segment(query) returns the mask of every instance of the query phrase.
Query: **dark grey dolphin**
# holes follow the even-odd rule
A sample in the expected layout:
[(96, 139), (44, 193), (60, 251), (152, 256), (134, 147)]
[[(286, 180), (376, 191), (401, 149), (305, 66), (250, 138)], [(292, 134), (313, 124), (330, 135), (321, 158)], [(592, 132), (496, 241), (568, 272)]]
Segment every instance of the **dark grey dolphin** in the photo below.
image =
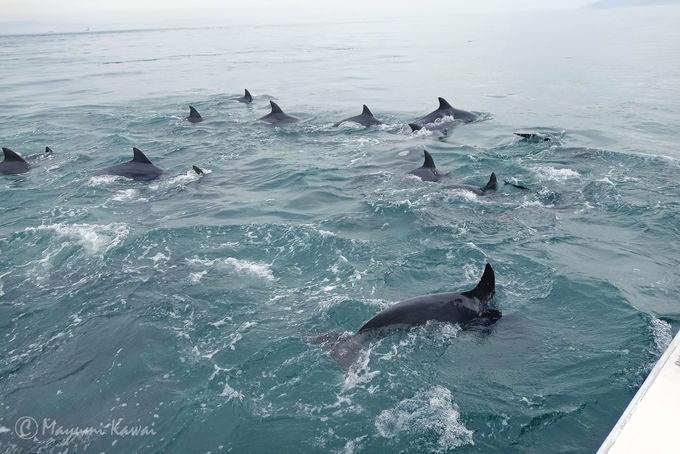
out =
[(477, 115), (466, 111), (453, 108), (443, 97), (439, 97), (439, 108), (436, 110), (421, 118), (414, 123), (422, 126), (427, 124), (432, 123), (436, 120), (446, 117), (453, 117), (453, 120), (465, 123), (471, 122), (477, 120)]
[(411, 132), (419, 131), (423, 129), (431, 131), (439, 132), (444, 135), (447, 135), (450, 130), (460, 122), (452, 121), (445, 121), (447, 122), (435, 123), (430, 123), (426, 125), (419, 125), (415, 123), (409, 123), (409, 127), (411, 128)]
[(545, 141), (550, 141), (552, 140), (551, 136), (545, 134), (539, 133), (514, 133), (514, 134), (530, 141), (542, 142)]
[(11, 149), (3, 147), (2, 149), (4, 156), (4, 160), (0, 164), (0, 174), (19, 174), (23, 173), (28, 172), (29, 168), (28, 164), (23, 158), (13, 151)]
[(133, 148), (134, 156), (132, 160), (124, 163), (111, 166), (103, 169), (98, 172), (99, 175), (105, 174), (122, 176), (136, 180), (152, 180), (160, 176), (163, 172), (163, 170), (153, 165), (147, 157), (137, 148)]
[(195, 123), (203, 121), (203, 119), (199, 112), (193, 107), (189, 106), (190, 110), (190, 114), (187, 118), (187, 120), (193, 123)]
[(314, 341), (322, 344), (331, 350), (331, 355), (345, 370), (349, 369), (359, 355), (363, 343), (389, 330), (409, 327), (424, 324), (429, 321), (434, 321), (463, 324), (464, 325), (475, 321), (492, 323), (501, 318), (501, 312), (495, 309), (489, 308), (489, 302), (495, 294), (495, 275), (490, 265), (486, 264), (485, 269), (480, 281), (474, 289), (469, 291), (444, 293), (420, 296), (399, 302), (382, 311), (363, 325), (354, 335), (340, 335), (336, 333), (330, 333), (313, 336)]
[(237, 98), (237, 101), (244, 103), (251, 103), (253, 100), (253, 98), (249, 91), (246, 89), (245, 88), (245, 93), (243, 97)]
[(409, 174), (415, 175), (419, 177), (424, 181), (430, 181), (435, 182), (440, 180), (443, 175), (440, 173), (436, 167), (432, 157), (428, 151), (424, 149), (424, 165), (416, 169), (410, 171)]
[(362, 114), (344, 119), (334, 124), (335, 128), (336, 127), (345, 122), (353, 122), (357, 123), (366, 127), (373, 125), (379, 125), (383, 123), (375, 118), (369, 109), (364, 103)]
[(271, 124), (280, 124), (291, 123), (299, 121), (298, 119), (289, 115), (285, 114), (279, 106), (274, 102), (270, 101), (272, 111), (268, 114), (258, 119), (259, 121), (263, 121), (267, 122)]
[(497, 179), (495, 173), (492, 173), (488, 182), (484, 187), (479, 187), (471, 185), (463, 184), (448, 185), (443, 187), (443, 189), (464, 189), (473, 192), (478, 195), (486, 195), (490, 191), (497, 191)]

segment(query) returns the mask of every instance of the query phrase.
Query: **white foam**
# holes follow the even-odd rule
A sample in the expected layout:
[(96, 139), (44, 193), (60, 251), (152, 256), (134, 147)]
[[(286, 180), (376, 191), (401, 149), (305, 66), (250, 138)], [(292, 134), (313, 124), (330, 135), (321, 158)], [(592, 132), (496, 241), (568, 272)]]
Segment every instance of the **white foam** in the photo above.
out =
[(537, 174), (540, 180), (545, 181), (564, 181), (571, 178), (576, 178), (580, 176), (578, 172), (572, 169), (566, 168), (558, 168), (547, 166), (540, 166), (534, 169), (533, 169)]
[(31, 227), (25, 229), (26, 232), (52, 230), (60, 235), (76, 239), (84, 248), (88, 252), (92, 254), (99, 253), (104, 253), (121, 243), (130, 231), (125, 223), (114, 223), (106, 225), (84, 224), (67, 224), (59, 223), (45, 226)]
[[(202, 176), (198, 174), (192, 169), (183, 174), (177, 175), (166, 180), (162, 180), (156, 183), (151, 184), (149, 187), (152, 190), (166, 189), (177, 188), (182, 189), (188, 184), (192, 182), (198, 181)], [(212, 173), (212, 170), (202, 169), (205, 175)]]
[(227, 401), (229, 401), (235, 398), (240, 399), (238, 400), (243, 400), (243, 395), (230, 386), (225, 379), (225, 385), (223, 391), (218, 395), (222, 397), (227, 397)]
[(125, 177), (114, 175), (97, 175), (90, 178), (88, 182), (88, 186), (97, 186), (101, 185), (110, 184)]
[[(452, 401), (452, 396), (449, 390), (441, 386), (435, 386), (428, 390), (417, 392), (413, 398), (402, 400), (395, 408), (383, 411), (375, 420), (375, 425), (379, 435), (386, 438), (397, 438), (401, 435), (419, 435), (424, 437), (420, 451), (429, 450), (440, 452), (445, 452), (467, 444), (474, 445), (472, 436), (473, 432), (465, 427), (460, 421), (460, 416), (456, 406)], [(437, 438), (436, 444), (430, 441), (428, 434), (436, 432)]]
[[(186, 260), (191, 264), (199, 264), (206, 267), (223, 266), (234, 269), (238, 273), (252, 274), (269, 280), (274, 280), (274, 276), (270, 264), (262, 263), (257, 263), (230, 257), (223, 259), (201, 259), (197, 257)], [(198, 276), (197, 273), (194, 273), (199, 280), (204, 274)]]
[(670, 344), (673, 338), (672, 333), (672, 328), (669, 323), (659, 319), (653, 317), (652, 322), (652, 331), (654, 338), (655, 344), (659, 355), (663, 354)]
[[(134, 198), (137, 198), (137, 196), (139, 192), (137, 189), (127, 189), (119, 191), (112, 198), (112, 200), (117, 201), (123, 201), (130, 200)], [(147, 200), (145, 199), (139, 199), (142, 200)]]
[(358, 437), (348, 441), (345, 445), (342, 452), (345, 454), (353, 454), (361, 450), (361, 443), (368, 435), (364, 435), (359, 437)]
[(0, 424), (0, 433), (6, 433), (10, 432), (10, 429), (4, 426), (1, 426)]
[(205, 271), (202, 271), (194, 273), (190, 273), (189, 277), (191, 282), (196, 283), (198, 283), (201, 279), (203, 276), (207, 274), (207, 271), (203, 270)]

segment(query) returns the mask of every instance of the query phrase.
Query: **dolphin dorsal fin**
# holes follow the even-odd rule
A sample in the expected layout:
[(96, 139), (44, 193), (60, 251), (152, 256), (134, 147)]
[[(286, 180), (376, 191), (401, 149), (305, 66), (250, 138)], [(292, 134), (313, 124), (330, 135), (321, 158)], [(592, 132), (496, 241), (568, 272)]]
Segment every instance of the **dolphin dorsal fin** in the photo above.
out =
[(270, 101), (271, 106), (272, 110), (271, 112), (272, 114), (279, 113), (283, 113), (282, 109), (274, 102), (272, 101)]
[(492, 190), (497, 190), (497, 180), (496, 176), (494, 172), (492, 172), (492, 173), (489, 180), (487, 184), (484, 188), (482, 188), (483, 191)]
[(414, 123), (410, 123), (408, 124), (411, 129), (412, 132), (418, 131), (422, 129), (422, 126), (419, 125)]
[(144, 153), (137, 148), (133, 148), (133, 151), (134, 155), (132, 161), (133, 162), (148, 164), (151, 164), (151, 162), (144, 154)]
[(364, 103), (363, 108), (362, 115), (373, 117), (374, 117), (372, 113), (366, 105)]
[(250, 102), (253, 99), (251, 93), (247, 90), (249, 89), (245, 89), (245, 93), (244, 98)]
[(428, 168), (432, 169), (436, 168), (433, 158), (427, 150), (424, 150), (424, 163), (422, 167), (424, 168)]
[(199, 175), (203, 175), (204, 174), (203, 170), (198, 167), (195, 165), (192, 166), (192, 167), (195, 173)]
[(26, 162), (24, 159), (11, 149), (2, 147), (2, 150), (4, 154), (4, 159), (5, 161), (16, 162)]
[(440, 97), (438, 98), (439, 102), (439, 109), (452, 109), (452, 107), (444, 98)]
[(465, 295), (475, 297), (481, 300), (484, 300), (492, 297), (495, 292), (495, 275), (493, 270), (490, 265), (487, 263), (483, 274), (479, 282), (476, 287), (472, 290), (464, 292)]
[(198, 111), (195, 108), (189, 105), (190, 111), (189, 117), (192, 118), (202, 118)]
[(50, 147), (46, 146), (45, 149), (45, 154), (49, 154), (53, 153), (53, 151)]

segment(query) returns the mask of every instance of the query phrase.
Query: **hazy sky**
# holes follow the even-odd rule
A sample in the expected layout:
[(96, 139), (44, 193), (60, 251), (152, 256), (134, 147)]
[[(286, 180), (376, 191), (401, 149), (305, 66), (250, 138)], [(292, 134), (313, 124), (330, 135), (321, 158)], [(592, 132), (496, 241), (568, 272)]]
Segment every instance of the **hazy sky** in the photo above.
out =
[[(596, 0), (220, 0), (0, 0), (1, 15), (0, 20), (0, 33), (34, 32), (51, 30), (60, 31), (77, 31), (87, 27), (98, 29), (151, 27), (180, 25), (187, 26), (270, 23), (277, 22), (293, 23), (314, 20), (378, 19), (406, 13), (415, 15), (477, 13), (580, 8)], [(610, 2), (653, 2), (661, 0), (606, 0)]]
[(27, 21), (32, 20), (56, 22), (65, 21), (75, 22), (126, 21), (132, 23), (137, 22), (175, 20), (198, 18), (228, 19), (249, 14), (254, 20), (260, 17), (273, 18), (279, 16), (286, 19), (297, 17), (328, 13), (355, 14), (358, 18), (363, 15), (395, 11), (420, 11), (431, 9), (455, 12), (476, 12), (568, 8), (580, 7), (594, 0), (384, 0), (192, 0), (5, 0), (0, 0), (3, 21)]

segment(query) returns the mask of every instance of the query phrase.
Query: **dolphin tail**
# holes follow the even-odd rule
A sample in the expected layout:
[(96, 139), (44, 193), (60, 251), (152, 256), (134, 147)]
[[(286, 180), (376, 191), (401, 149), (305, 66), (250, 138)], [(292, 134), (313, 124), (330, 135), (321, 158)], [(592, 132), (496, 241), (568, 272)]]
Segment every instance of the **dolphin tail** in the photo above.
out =
[(477, 286), (472, 290), (463, 293), (467, 296), (477, 298), (482, 301), (487, 301), (492, 298), (495, 292), (495, 275), (491, 266), (487, 263), (483, 274)]
[(418, 131), (422, 129), (422, 126), (414, 123), (410, 123), (408, 124), (411, 129), (412, 132)]
[(331, 357), (336, 360), (343, 370), (348, 371), (358, 358), (361, 352), (362, 345), (365, 339), (363, 334), (344, 334), (332, 332), (326, 333), (311, 333), (309, 336), (311, 340), (330, 351)]
[(529, 190), (529, 188), (525, 186), (521, 185), (518, 185), (510, 182), (506, 180), (504, 180), (504, 182), (506, 185), (510, 185), (516, 188), (524, 190)]
[(493, 190), (497, 190), (497, 180), (496, 176), (494, 172), (492, 172), (492, 173), (489, 180), (487, 184), (484, 188), (481, 189), (484, 191)]
[(204, 175), (204, 171), (198, 167), (194, 165), (192, 167), (196, 174), (200, 175)]

